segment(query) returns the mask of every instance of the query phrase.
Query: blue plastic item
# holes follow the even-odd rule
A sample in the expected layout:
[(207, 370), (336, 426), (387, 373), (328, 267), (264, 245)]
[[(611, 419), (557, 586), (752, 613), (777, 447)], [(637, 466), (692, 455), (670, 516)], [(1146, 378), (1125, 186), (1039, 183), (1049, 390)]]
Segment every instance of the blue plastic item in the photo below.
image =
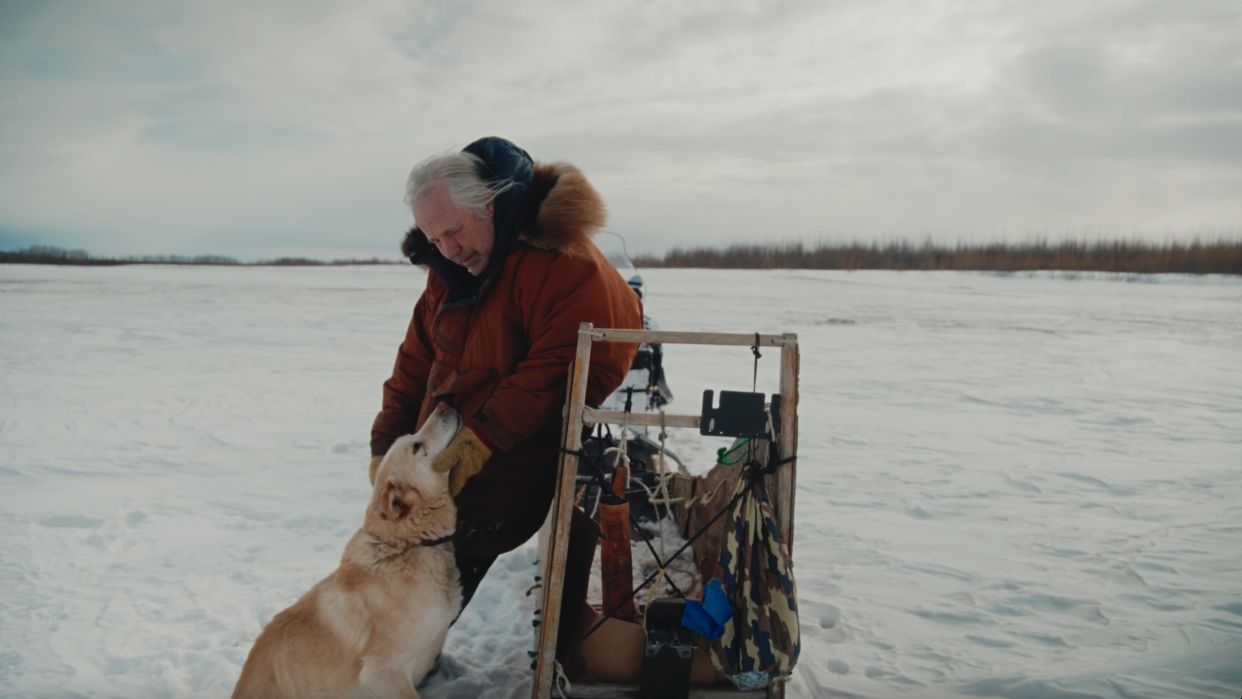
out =
[(704, 588), (703, 601), (687, 600), (680, 625), (714, 641), (721, 637), (724, 631), (724, 625), (733, 616), (733, 611), (718, 579), (714, 579)]

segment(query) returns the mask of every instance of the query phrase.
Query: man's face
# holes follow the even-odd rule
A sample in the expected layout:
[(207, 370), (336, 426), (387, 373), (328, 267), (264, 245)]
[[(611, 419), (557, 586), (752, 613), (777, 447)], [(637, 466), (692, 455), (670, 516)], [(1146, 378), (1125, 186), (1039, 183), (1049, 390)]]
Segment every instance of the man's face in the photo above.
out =
[(486, 268), (494, 242), (494, 229), (492, 220), (493, 204), (488, 205), (486, 218), (478, 217), (468, 210), (460, 209), (453, 203), (445, 186), (439, 184), (415, 204), (413, 211), (417, 225), (445, 257), (466, 268), (473, 275), (477, 276)]

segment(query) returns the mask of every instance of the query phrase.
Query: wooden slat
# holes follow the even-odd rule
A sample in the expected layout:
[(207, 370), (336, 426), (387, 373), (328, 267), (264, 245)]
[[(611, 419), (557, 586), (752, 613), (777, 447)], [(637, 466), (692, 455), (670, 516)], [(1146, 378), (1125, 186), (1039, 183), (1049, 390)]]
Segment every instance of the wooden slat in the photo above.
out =
[[(551, 558), (551, 548), (554, 526), (559, 509), (554, 500), (538, 533), (536, 580), (540, 581), (534, 589), (539, 590), (537, 598), (541, 604), (545, 603), (542, 581), (549, 580), (549, 566)], [(566, 377), (567, 405), (571, 402), (573, 394), (573, 384), (576, 362), (572, 361), (566, 365)], [(566, 435), (569, 421), (562, 418), (562, 431), (559, 444), (568, 444)], [(562, 415), (567, 414), (567, 406)], [(539, 611), (542, 612), (543, 607), (539, 606)], [(532, 593), (528, 590), (527, 595)]]
[[(594, 331), (593, 340), (604, 342), (644, 342), (668, 344), (718, 345), (752, 347), (755, 343), (755, 334), (690, 332), (622, 329), (600, 329)], [(785, 346), (787, 335), (759, 334), (759, 346)]]
[[(798, 434), (797, 410), (799, 400), (798, 385), (800, 357), (796, 334), (786, 334), (787, 342), (781, 348), (780, 391), (782, 398), (782, 409), (778, 446), (781, 459), (797, 455)], [(778, 467), (776, 474), (776, 513), (781, 533), (791, 560), (793, 546), (797, 461)], [(769, 698), (774, 699), (785, 699), (785, 684), (781, 683), (769, 687)]]
[[(572, 699), (637, 699), (641, 696), (638, 685), (602, 684), (574, 684), (566, 695)], [(767, 690), (757, 690), (743, 691), (727, 685), (717, 686), (690, 686), (688, 696), (693, 699), (755, 699), (768, 696)]]
[[(625, 411), (603, 410), (585, 408), (581, 411), (583, 424), (603, 424), (617, 425), (621, 424), (627, 420)], [(666, 415), (664, 424), (668, 427), (699, 428), (700, 422), (700, 416), (694, 415)], [(661, 426), (660, 414), (651, 412), (631, 412), (628, 417), (628, 424), (633, 425), (654, 426)]]
[(578, 459), (575, 453), (581, 449), (582, 429), (582, 408), (585, 403), (590, 364), (591, 337), (592, 323), (581, 323), (572, 380), (568, 388), (569, 412), (565, 427), (564, 450), (560, 457), (558, 488), (553, 503), (554, 515), (551, 519), (551, 547), (547, 552), (550, 558), (546, 577), (542, 580), (543, 592), (535, 673), (532, 684), (532, 696), (536, 699), (550, 699), (556, 664), (556, 645), (561, 612), (569, 533), (578, 465)]

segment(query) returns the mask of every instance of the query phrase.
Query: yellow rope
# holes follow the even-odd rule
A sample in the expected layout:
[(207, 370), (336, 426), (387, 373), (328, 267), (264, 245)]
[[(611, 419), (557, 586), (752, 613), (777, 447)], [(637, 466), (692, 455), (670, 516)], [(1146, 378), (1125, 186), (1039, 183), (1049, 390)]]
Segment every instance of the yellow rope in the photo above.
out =
[[(714, 489), (708, 493), (702, 495), (685, 498), (687, 497), (666, 498), (664, 502), (671, 503), (678, 503), (685, 502), (687, 509), (698, 504), (706, 504), (715, 498), (725, 481), (723, 479), (718, 481)], [(637, 481), (642, 488), (647, 492), (649, 499), (653, 497), (652, 491), (639, 481)], [(680, 474), (669, 474), (673, 478)]]
[(667, 571), (666, 568), (659, 568), (657, 577), (653, 582), (650, 591), (644, 604), (643, 621), (643, 626), (644, 636), (646, 636), (647, 626), (646, 628), (647, 615), (650, 605)]

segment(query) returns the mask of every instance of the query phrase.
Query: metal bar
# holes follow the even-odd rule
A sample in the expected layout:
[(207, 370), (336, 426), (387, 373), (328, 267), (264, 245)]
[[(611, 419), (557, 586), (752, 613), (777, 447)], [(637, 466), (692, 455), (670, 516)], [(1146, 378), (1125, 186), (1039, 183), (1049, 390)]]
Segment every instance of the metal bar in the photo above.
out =
[[(584, 408), (581, 412), (583, 424), (603, 424), (617, 425), (627, 421), (625, 411), (603, 410), (591, 408)], [(672, 427), (699, 428), (701, 416), (694, 415), (665, 415), (665, 426)], [(628, 425), (661, 426), (659, 413), (643, 412), (632, 412), (628, 414)]]
[[(621, 329), (600, 329), (594, 331), (593, 340), (603, 342), (647, 342), (667, 344), (688, 344), (738, 346), (749, 347), (755, 345), (755, 334), (729, 333), (714, 333)], [(759, 346), (784, 346), (791, 335), (759, 334)], [(793, 342), (797, 343), (795, 334)]]
[(578, 465), (576, 453), (582, 446), (582, 409), (585, 403), (590, 365), (590, 354), (592, 342), (592, 323), (580, 323), (573, 377), (568, 388), (569, 409), (565, 427), (564, 450), (560, 456), (558, 487), (554, 499), (551, 535), (550, 559), (547, 577), (542, 581), (543, 587), (538, 654), (532, 686), (533, 699), (550, 699), (555, 670), (556, 647), (561, 611), (569, 533)]

